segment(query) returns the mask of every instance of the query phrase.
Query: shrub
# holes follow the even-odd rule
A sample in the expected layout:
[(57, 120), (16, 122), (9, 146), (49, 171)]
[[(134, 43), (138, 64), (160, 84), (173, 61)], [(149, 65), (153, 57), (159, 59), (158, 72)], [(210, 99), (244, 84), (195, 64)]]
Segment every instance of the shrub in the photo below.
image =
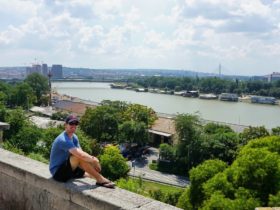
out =
[(25, 126), (14, 136), (12, 136), (12, 138), (8, 140), (11, 144), (12, 145), (17, 148), (20, 149), (26, 154), (36, 151), (38, 142), (41, 138), (42, 134), (41, 129), (38, 128), (34, 126)]
[(121, 155), (119, 150), (117, 147), (113, 146), (109, 146), (104, 149), (104, 153), (101, 155), (100, 156), (100, 160), (102, 168), (102, 174), (110, 179), (115, 180), (116, 180), (122, 177), (126, 177), (128, 172), (129, 172), (129, 167), (126, 162), (126, 159)]

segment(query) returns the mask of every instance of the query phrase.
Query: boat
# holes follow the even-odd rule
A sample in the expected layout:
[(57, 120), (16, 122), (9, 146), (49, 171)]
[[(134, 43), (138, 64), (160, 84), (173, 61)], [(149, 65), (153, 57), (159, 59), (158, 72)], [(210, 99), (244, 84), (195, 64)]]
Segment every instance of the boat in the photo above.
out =
[(190, 90), (192, 91), (187, 91), (182, 95), (185, 97), (191, 97), (195, 98), (199, 96), (199, 92), (195, 90)]
[(267, 104), (271, 104), (273, 105), (278, 103), (276, 99), (277, 98), (272, 97), (258, 96), (251, 96), (251, 103)]
[(251, 103), (251, 96), (243, 96), (239, 98), (240, 103), (241, 102), (244, 102)]
[(123, 89), (127, 87), (127, 85), (125, 84), (117, 83), (113, 83), (109, 85), (112, 87), (110, 88), (117, 89)]
[(221, 93), (219, 97), (220, 100), (223, 101), (229, 101), (238, 102), (238, 98), (237, 94), (233, 93)]
[(211, 93), (209, 94), (199, 94), (199, 98), (202, 99), (206, 99), (211, 100), (212, 99), (216, 99), (219, 97), (216, 95)]

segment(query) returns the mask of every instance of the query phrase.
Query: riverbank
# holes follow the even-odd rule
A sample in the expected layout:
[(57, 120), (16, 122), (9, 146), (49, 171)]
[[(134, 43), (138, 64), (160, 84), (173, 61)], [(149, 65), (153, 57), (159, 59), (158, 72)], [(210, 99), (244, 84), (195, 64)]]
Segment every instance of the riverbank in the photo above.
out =
[[(52, 94), (56, 101), (58, 102), (59, 100), (62, 101), (70, 101), (74, 103), (81, 103), (86, 105), (90, 104), (91, 105), (99, 106), (101, 104), (98, 102), (96, 102), (82, 99), (77, 97), (73, 97), (65, 94), (61, 95), (57, 92), (53, 92)], [(218, 121), (209, 120), (205, 119), (201, 119), (202, 123), (202, 124), (213, 123), (224, 125), (227, 125), (232, 128), (235, 132), (239, 133), (243, 131), (243, 130), (249, 126), (237, 124), (224, 122)], [(177, 114), (172, 114), (156, 112), (157, 116), (160, 118), (166, 118), (171, 120), (172, 121), (176, 118)], [(72, 109), (73, 112), (75, 112), (75, 109)], [(76, 114), (82, 114), (77, 112)], [(172, 124), (171, 122), (170, 124)]]
[(239, 102), (235, 103), (216, 100), (200, 100), (197, 98), (187, 97), (183, 97), (175, 95), (162, 94), (158, 94), (147, 92), (139, 92), (123, 89), (110, 89), (110, 83), (70, 82), (64, 83), (52, 83), (53, 90), (54, 90), (61, 95), (67, 95), (73, 99), (78, 98), (87, 101), (98, 103), (102, 102), (103, 100), (120, 101), (124, 101), (128, 103), (135, 103), (144, 105), (153, 108), (158, 113), (166, 113), (167, 115), (188, 114), (198, 114), (203, 119), (218, 122), (222, 122), (239, 125), (250, 126), (264, 126), (269, 129), (276, 127), (280, 125), (280, 111), (279, 106), (266, 105), (262, 104), (243, 103)]
[(216, 100), (234, 102), (243, 102), (259, 104), (278, 105), (280, 105), (279, 100), (278, 100), (274, 97), (263, 96), (249, 95), (243, 95), (239, 98), (237, 94), (231, 93), (223, 93), (219, 94), (209, 93), (201, 93), (197, 90), (185, 91), (179, 91), (175, 92), (174, 90), (170, 90), (153, 88), (149, 88), (137, 87), (125, 84), (126, 83), (111, 83), (110, 86), (113, 89), (121, 89), (132, 90), (136, 92), (148, 92), (158, 94), (163, 94), (180, 96), (185, 97), (196, 98), (210, 100)]

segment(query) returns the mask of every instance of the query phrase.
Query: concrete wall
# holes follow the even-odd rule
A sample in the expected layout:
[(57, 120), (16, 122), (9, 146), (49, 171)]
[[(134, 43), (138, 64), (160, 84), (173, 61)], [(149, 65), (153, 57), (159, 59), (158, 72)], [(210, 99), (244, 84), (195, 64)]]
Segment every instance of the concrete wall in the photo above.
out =
[(55, 209), (59, 210), (63, 209), (70, 210), (74, 209), (79, 210), (91, 209), (94, 210), (106, 210), (125, 209), (130, 210), (134, 209), (143, 210), (156, 210), (179, 209), (177, 208), (118, 188), (114, 189), (109, 189), (101, 187), (97, 187), (94, 180), (87, 178), (72, 180), (66, 183), (60, 183), (53, 180), (48, 170), (48, 165), (42, 163), (7, 151), (0, 148), (0, 210), (20, 210), (24, 209), (33, 210), (44, 210)]

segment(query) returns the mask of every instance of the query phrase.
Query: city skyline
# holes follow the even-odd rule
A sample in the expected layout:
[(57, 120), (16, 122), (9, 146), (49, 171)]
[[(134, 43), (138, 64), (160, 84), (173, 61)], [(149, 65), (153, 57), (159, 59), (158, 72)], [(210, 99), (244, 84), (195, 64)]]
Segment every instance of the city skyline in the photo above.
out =
[(252, 0), (248, 2), (237, 0), (222, 1), (218, 0), (168, 0), (164, 1), (156, 0), (151, 1), (107, 0), (79, 0), (63, 1), (39, 0), (27, 1), (14, 0), (8, 1), (0, 0), (0, 14), (1, 19), (0, 28), (0, 49), (1, 55), (0, 66), (27, 66), (34, 61), (45, 63), (60, 63), (68, 67), (127, 69), (169, 69), (186, 70), (210, 73), (219, 73), (219, 64), (222, 64), (222, 74), (233, 75), (265, 75), (280, 71), (280, 0), (268, 1)]

